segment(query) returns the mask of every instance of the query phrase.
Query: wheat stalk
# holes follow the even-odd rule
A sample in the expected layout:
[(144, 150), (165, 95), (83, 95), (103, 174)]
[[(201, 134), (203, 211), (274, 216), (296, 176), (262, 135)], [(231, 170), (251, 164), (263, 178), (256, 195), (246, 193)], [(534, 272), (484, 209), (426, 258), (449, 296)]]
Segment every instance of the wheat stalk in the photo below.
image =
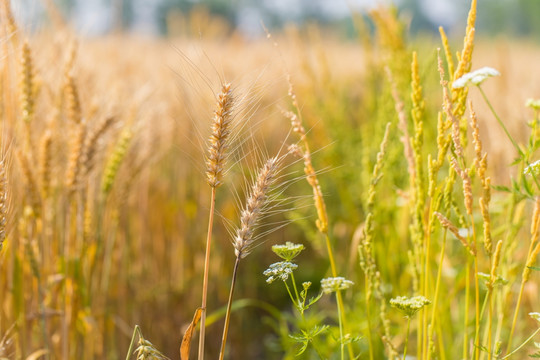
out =
[(6, 236), (6, 230), (8, 207), (8, 195), (6, 169), (4, 160), (0, 160), (0, 250), (1, 252)]
[(238, 268), (240, 260), (248, 256), (255, 244), (257, 237), (254, 236), (256, 229), (265, 213), (270, 203), (269, 193), (276, 182), (278, 173), (284, 158), (288, 154), (272, 157), (266, 161), (259, 171), (257, 177), (252, 185), (244, 206), (241, 212), (240, 225), (236, 230), (233, 240), (236, 258), (235, 262), (227, 307), (219, 359), (223, 360), (225, 354), (225, 350), (230, 320), (230, 315)]
[(202, 310), (201, 315), (198, 360), (204, 360), (204, 354), (207, 294), (212, 234), (214, 213), (215, 209), (216, 189), (222, 184), (229, 145), (229, 140), (231, 132), (232, 110), (234, 101), (230, 83), (227, 83), (222, 86), (222, 90), (217, 99), (217, 109), (215, 110), (212, 125), (212, 132), (209, 139), (208, 154), (206, 158), (207, 171), (206, 172), (207, 182), (211, 188), (211, 197), (209, 218), (205, 254), (205, 258), (201, 307)]

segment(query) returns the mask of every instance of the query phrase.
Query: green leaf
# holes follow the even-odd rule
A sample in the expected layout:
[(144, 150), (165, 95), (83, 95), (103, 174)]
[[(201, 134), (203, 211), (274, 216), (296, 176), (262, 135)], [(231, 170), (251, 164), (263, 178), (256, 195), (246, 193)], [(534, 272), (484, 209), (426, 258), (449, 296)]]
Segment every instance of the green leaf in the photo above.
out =
[(521, 157), (517, 157), (519, 158), (514, 159), (510, 165), (513, 166), (518, 164), (522, 162), (522, 158)]
[(521, 188), (518, 182), (514, 179), (510, 180), (512, 181), (512, 187), (515, 192), (520, 193), (521, 193)]
[(498, 191), (511, 193), (512, 191), (509, 187), (501, 185), (496, 185), (492, 186), (492, 188)]
[(526, 179), (524, 175), (522, 175), (521, 178), (523, 186), (524, 189), (529, 196), (534, 196), (533, 191), (529, 183)]
[(487, 348), (484, 346), (480, 345), (476, 345), (474, 346), (480, 349), (480, 350), (487, 353), (488, 352), (489, 352)]
[(312, 305), (315, 303), (322, 297), (323, 293), (321, 292), (320, 294), (315, 297), (310, 298), (307, 305), (306, 304), (306, 309), (307, 309)]
[(532, 266), (528, 266), (529, 269), (537, 271), (540, 271), (540, 267)]

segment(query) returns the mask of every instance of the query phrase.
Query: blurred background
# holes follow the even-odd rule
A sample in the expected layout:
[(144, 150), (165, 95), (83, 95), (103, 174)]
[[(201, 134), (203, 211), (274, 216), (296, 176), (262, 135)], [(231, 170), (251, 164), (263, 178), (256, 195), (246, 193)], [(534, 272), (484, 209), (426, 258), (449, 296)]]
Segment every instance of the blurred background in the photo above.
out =
[[(439, 26), (444, 26), (450, 36), (459, 29), (459, 20), (465, 18), (469, 7), (469, 0), (399, 0), (393, 1), (379, 0), (185, 0), (42, 0), (12, 0), (14, 12), (26, 24), (34, 29), (46, 26), (47, 11), (51, 12), (52, 4), (70, 21), (81, 34), (92, 36), (121, 31), (131, 32), (155, 36), (171, 36), (186, 35), (189, 30), (186, 14), (195, 11), (206, 12), (215, 19), (221, 19), (227, 26), (228, 31), (237, 31), (249, 38), (263, 35), (262, 22), (271, 29), (280, 28), (287, 24), (296, 24), (317, 23), (325, 26), (328, 30), (341, 36), (350, 38), (354, 36), (352, 13), (363, 13), (376, 6), (393, 4), (397, 6), (408, 20), (409, 29), (412, 34), (423, 32), (436, 34)], [(524, 37), (532, 36), (540, 40), (540, 2), (536, 0), (478, 0), (478, 6), (483, 9), (479, 14), (477, 22), (477, 30), (484, 35), (495, 36), (503, 35)]]

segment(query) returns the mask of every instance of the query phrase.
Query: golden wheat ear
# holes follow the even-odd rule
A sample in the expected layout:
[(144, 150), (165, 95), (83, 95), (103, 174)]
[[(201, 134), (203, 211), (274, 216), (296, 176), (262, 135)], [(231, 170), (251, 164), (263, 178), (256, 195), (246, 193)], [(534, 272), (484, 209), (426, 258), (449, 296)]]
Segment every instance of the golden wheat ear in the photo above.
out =
[[(201, 318), (198, 360), (204, 360), (205, 337), (206, 311), (207, 296), (210, 256), (216, 192), (217, 187), (222, 186), (228, 152), (233, 118), (233, 106), (235, 102), (230, 83), (226, 83), (222, 85), (222, 89), (217, 98), (217, 103), (212, 123), (212, 131), (208, 143), (208, 152), (206, 158), (206, 174), (207, 182), (210, 186), (212, 190), (211, 192), (210, 211), (206, 244), (205, 259), (201, 308)], [(187, 349), (183, 351), (189, 353), (189, 345), (186, 345)], [(188, 339), (186, 343), (189, 344)]]
[(232, 126), (234, 97), (232, 92), (230, 83), (227, 83), (222, 86), (221, 92), (218, 96), (217, 103), (217, 108), (214, 113), (212, 128), (212, 132), (209, 139), (208, 150), (208, 154), (206, 160), (207, 169), (206, 174), (208, 183), (212, 188), (216, 188), (220, 186), (224, 175), (227, 152), (229, 148), (229, 140)]

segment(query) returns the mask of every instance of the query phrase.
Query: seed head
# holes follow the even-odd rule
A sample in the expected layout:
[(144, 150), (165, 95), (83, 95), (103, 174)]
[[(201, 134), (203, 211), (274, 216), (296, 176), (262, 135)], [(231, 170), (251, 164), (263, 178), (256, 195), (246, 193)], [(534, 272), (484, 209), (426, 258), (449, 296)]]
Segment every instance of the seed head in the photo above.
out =
[(266, 282), (270, 284), (276, 280), (279, 279), (285, 282), (288, 278), (291, 273), (299, 266), (289, 261), (283, 261), (271, 264), (268, 269), (263, 272), (263, 273), (267, 278)]
[(404, 313), (406, 317), (411, 317), (414, 315), (425, 306), (431, 304), (431, 301), (426, 298), (422, 296), (416, 296), (411, 298), (404, 296), (399, 296), (390, 300), (390, 305), (395, 308), (396, 308)]
[(260, 170), (256, 179), (252, 186), (245, 205), (241, 213), (240, 225), (236, 232), (233, 241), (236, 256), (242, 258), (248, 255), (255, 240), (254, 235), (255, 230), (268, 205), (268, 196), (272, 185), (274, 184), (281, 161), (283, 157), (276, 156), (268, 160)]
[(168, 358), (163, 354), (158, 350), (157, 350), (151, 342), (141, 337), (139, 340), (138, 345), (139, 345), (136, 350), (137, 356), (137, 360), (165, 360)]
[(285, 260), (286, 261), (290, 261), (300, 254), (300, 252), (304, 250), (305, 249), (304, 245), (300, 244), (296, 244), (289, 242), (287, 242), (283, 245), (276, 245), (272, 246), (272, 251), (281, 258)]
[(328, 294), (339, 291), (348, 289), (349, 288), (354, 284), (352, 281), (348, 280), (343, 277), (329, 277), (331, 278), (326, 278), (321, 280), (321, 285), (323, 293)]
[(231, 130), (233, 99), (230, 83), (223, 85), (221, 93), (218, 95), (217, 108), (214, 113), (212, 128), (212, 133), (209, 139), (209, 145), (208, 154), (206, 160), (207, 169), (206, 173), (208, 184), (214, 188), (221, 186), (225, 168), (225, 162), (229, 145), (229, 139)]

